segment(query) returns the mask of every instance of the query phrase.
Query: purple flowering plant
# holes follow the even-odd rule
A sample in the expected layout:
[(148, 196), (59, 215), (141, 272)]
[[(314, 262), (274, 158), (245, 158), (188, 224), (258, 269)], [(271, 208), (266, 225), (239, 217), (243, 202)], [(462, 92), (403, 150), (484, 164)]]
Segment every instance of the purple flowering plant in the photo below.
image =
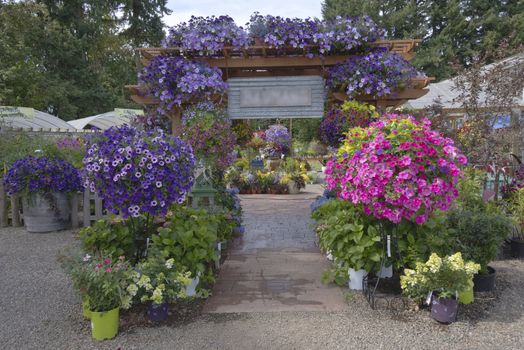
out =
[(272, 157), (277, 156), (288, 153), (290, 149), (291, 145), (291, 137), (288, 130), (285, 126), (278, 124), (270, 125), (264, 134), (265, 136), (265, 140), (267, 143), (266, 148), (267, 155)]
[(373, 21), (370, 17), (336, 17), (335, 19), (322, 21), (314, 18), (301, 19), (297, 18), (287, 18), (269, 15), (265, 16), (255, 13), (251, 17), (248, 27), (252, 36), (260, 37), (270, 47), (279, 49), (287, 47), (305, 49), (310, 57), (315, 53), (322, 55), (340, 52), (346, 52), (363, 46), (367, 43), (382, 39), (383, 31)]
[(195, 160), (190, 146), (178, 138), (167, 135), (160, 131), (141, 132), (130, 126), (125, 125), (118, 127), (113, 127), (89, 140), (84, 161), (86, 175), (85, 186), (96, 192), (103, 198), (106, 209), (116, 214), (120, 212), (124, 218), (132, 217), (166, 215), (169, 206), (175, 203), (183, 203), (192, 186)]
[(352, 56), (345, 61), (334, 66), (329, 69), (326, 83), (329, 88), (336, 89), (345, 88), (347, 95), (353, 97), (362, 94), (366, 94), (380, 97), (392, 93), (396, 90), (404, 88), (408, 86), (411, 79), (419, 74), (415, 68), (406, 60), (401, 56), (395, 53), (389, 52), (385, 49), (375, 49), (367, 54)]
[(233, 19), (226, 15), (221, 16), (199, 17), (192, 16), (188, 23), (183, 22), (169, 29), (169, 34), (163, 45), (166, 47), (178, 47), (184, 52), (197, 54), (201, 56), (208, 55), (214, 55), (221, 52), (225, 46), (231, 46), (238, 49), (247, 48), (251, 41), (247, 32), (241, 27), (237, 26)]
[(16, 161), (10, 168), (4, 178), (4, 184), (6, 191), (9, 195), (21, 194), (28, 195), (36, 193), (49, 194), (54, 192), (63, 193), (70, 193), (78, 191), (82, 189), (82, 181), (78, 170), (69, 162), (56, 158), (27, 156)]
[(236, 157), (234, 151), (234, 147), (236, 143), (236, 136), (232, 129), (232, 123), (223, 110), (220, 109), (210, 103), (201, 103), (185, 110), (183, 114), (183, 121), (182, 136), (192, 148), (196, 157), (205, 161), (209, 165), (221, 170), (227, 169), (233, 162)]
[(320, 138), (325, 145), (336, 148), (338, 147), (344, 138), (344, 134), (351, 128), (356, 127), (367, 127), (371, 122), (376, 120), (379, 116), (374, 106), (360, 103), (356, 101), (347, 101), (339, 106), (334, 104), (330, 110), (326, 112), (321, 121), (319, 129), (319, 134)]
[(201, 56), (212, 56), (221, 53), (224, 47), (229, 46), (236, 50), (244, 49), (254, 42), (256, 38), (263, 40), (269, 46), (276, 49), (289, 48), (304, 49), (308, 55), (318, 54), (322, 55), (352, 50), (363, 46), (367, 43), (379, 40), (383, 37), (384, 31), (377, 26), (370, 17), (337, 17), (331, 20), (320, 20), (313, 18), (286, 18), (268, 15), (263, 16), (256, 12), (251, 17), (245, 29), (236, 25), (232, 18), (228, 16), (192, 17), (188, 23), (182, 23), (171, 28), (168, 36), (163, 45), (167, 47), (178, 47), (185, 53)]
[(204, 100), (214, 94), (224, 93), (227, 89), (227, 85), (222, 78), (222, 73), (220, 69), (216, 67), (211, 67), (205, 63), (187, 59), (179, 56), (165, 56), (161, 55), (154, 58), (150, 61), (149, 65), (143, 68), (139, 75), (139, 82), (146, 90), (149, 95), (157, 97), (160, 101), (157, 111), (163, 115), (175, 106), (180, 106), (185, 102)]

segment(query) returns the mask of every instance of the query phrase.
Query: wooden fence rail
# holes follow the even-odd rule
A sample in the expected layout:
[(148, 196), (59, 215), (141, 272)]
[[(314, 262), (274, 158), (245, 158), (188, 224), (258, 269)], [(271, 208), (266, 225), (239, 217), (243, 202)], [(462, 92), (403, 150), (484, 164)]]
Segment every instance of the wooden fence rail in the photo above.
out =
[[(86, 189), (83, 193), (79, 192), (72, 195), (70, 199), (71, 209), (71, 228), (78, 228), (81, 224), (84, 228), (90, 226), (93, 222), (104, 218), (106, 215), (103, 208), (103, 200), (96, 194)], [(7, 226), (19, 227), (23, 225), (23, 213), (21, 203), (21, 198), (18, 196), (8, 196), (4, 188), (2, 181), (0, 181), (0, 227), (9, 227)]]

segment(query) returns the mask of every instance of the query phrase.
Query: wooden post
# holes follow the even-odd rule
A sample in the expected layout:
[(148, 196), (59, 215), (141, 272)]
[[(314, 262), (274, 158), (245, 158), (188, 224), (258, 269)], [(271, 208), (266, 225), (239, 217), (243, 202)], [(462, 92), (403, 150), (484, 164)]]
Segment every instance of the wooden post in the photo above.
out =
[(102, 208), (103, 204), (102, 203), (102, 199), (97, 195), (99, 194), (95, 193), (95, 219), (98, 220), (102, 219)]
[(15, 196), (11, 196), (11, 200), (12, 218), (12, 226), (15, 227), (19, 227), (23, 224), (21, 224), (20, 215), (20, 199), (19, 197), (14, 195)]
[(91, 215), (90, 206), (90, 190), (91, 189), (87, 188), (84, 190), (83, 201), (83, 226), (85, 227), (89, 227), (90, 225), (90, 219)]
[(78, 193), (73, 193), (71, 197), (71, 225), (73, 229), (75, 229), (79, 227), (78, 213)]
[(8, 225), (7, 204), (7, 195), (4, 189), (3, 181), (2, 180), (0, 176), (0, 227), (7, 227)]
[(181, 132), (182, 124), (182, 115), (181, 117), (182, 112), (180, 107), (175, 107), (171, 112), (170, 114), (172, 126), (172, 134), (175, 136), (180, 136)]

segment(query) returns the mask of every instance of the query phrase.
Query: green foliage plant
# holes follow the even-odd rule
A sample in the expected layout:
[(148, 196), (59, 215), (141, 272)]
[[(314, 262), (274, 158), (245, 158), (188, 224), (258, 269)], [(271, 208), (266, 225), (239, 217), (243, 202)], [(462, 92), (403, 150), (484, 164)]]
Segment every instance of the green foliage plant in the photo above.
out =
[(92, 226), (82, 228), (79, 233), (79, 237), (81, 241), (81, 246), (83, 251), (94, 255), (117, 256), (124, 256), (133, 257), (136, 253), (136, 249), (133, 235), (130, 230), (127, 224), (116, 217), (98, 220)]
[(488, 273), (487, 265), (496, 258), (503, 241), (511, 234), (514, 224), (512, 218), (505, 213), (493, 203), (487, 203), (482, 200), (482, 173), (476, 172), (468, 172), (459, 182), (457, 187), (460, 194), (458, 198), (455, 202), (454, 208), (448, 212), (447, 220), (447, 224), (449, 228), (449, 235), (450, 251), (461, 251), (465, 259), (472, 260), (480, 264), (480, 273), (484, 274)]
[(337, 199), (327, 202), (313, 212), (312, 218), (316, 220), (316, 229), (319, 239), (319, 244), (322, 251), (326, 252), (330, 252), (334, 259), (335, 269), (327, 272), (324, 277), (324, 280), (330, 280), (342, 282), (341, 273), (347, 274), (348, 268), (352, 268), (355, 270), (363, 269), (369, 272), (378, 271), (383, 252), (379, 230), (378, 223), (373, 217), (365, 215), (360, 207), (346, 201)]
[(191, 277), (195, 277), (199, 272), (203, 274), (207, 271), (210, 263), (218, 259), (215, 250), (219, 220), (216, 215), (209, 214), (206, 210), (198, 210), (181, 206), (173, 206), (166, 216), (166, 222), (163, 227), (158, 230), (158, 235), (153, 235), (149, 255), (159, 256), (165, 259), (173, 258), (177, 263), (191, 273)]

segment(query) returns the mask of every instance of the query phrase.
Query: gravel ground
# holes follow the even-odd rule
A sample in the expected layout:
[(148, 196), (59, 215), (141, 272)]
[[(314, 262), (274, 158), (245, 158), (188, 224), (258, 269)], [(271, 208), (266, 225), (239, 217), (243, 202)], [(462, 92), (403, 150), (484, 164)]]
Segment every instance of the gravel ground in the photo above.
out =
[(168, 326), (154, 326), (134, 319), (142, 316), (124, 315), (120, 334), (116, 339), (100, 343), (90, 340), (90, 323), (82, 319), (78, 300), (72, 290), (70, 282), (57, 263), (56, 256), (59, 250), (75, 242), (73, 232), (69, 231), (47, 234), (28, 234), (22, 229), (7, 228), (0, 231), (0, 348), (5, 349), (294, 349), (524, 349), (524, 303), (523, 299), (524, 281), (524, 261), (507, 260), (494, 263), (498, 271), (498, 289), (495, 294), (481, 296), (475, 306), (464, 308), (457, 322), (449, 326), (440, 325), (431, 320), (427, 311), (411, 312), (372, 311), (359, 293), (349, 299), (350, 311), (341, 313), (308, 312), (302, 313), (200, 314), (197, 307), (183, 317), (175, 314)]

